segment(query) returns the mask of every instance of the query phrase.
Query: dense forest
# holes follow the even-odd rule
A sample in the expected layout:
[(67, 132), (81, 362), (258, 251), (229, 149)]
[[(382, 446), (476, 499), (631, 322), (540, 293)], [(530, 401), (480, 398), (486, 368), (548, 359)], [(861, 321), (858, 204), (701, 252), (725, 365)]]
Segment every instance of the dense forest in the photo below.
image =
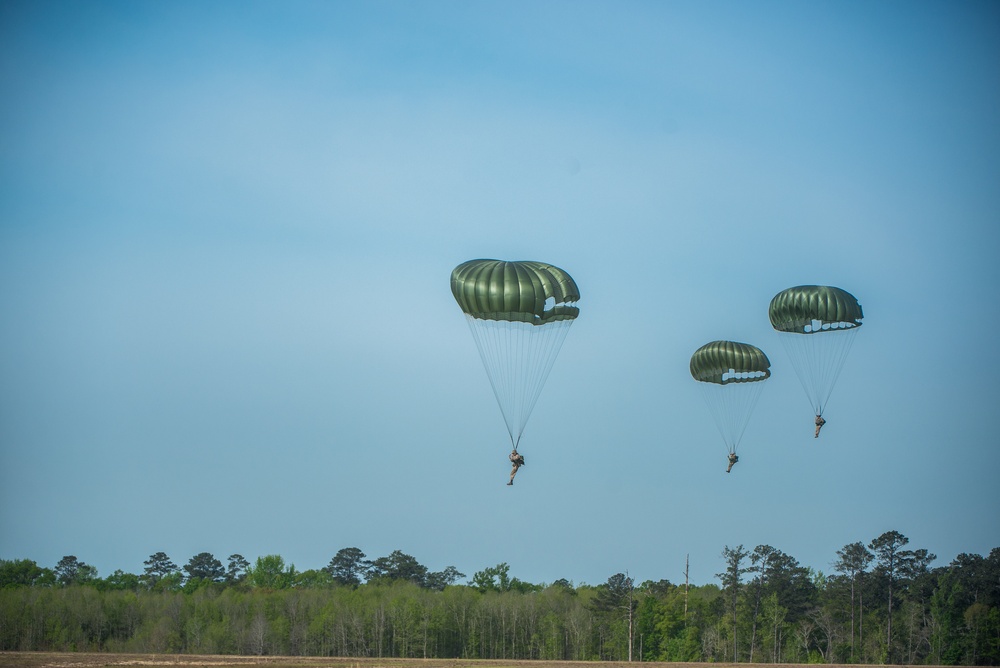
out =
[(892, 530), (868, 542), (852, 543), (837, 551), (831, 575), (812, 570), (780, 550), (768, 545), (725, 547), (722, 552), (725, 567), (715, 583), (697, 585), (660, 580), (637, 583), (626, 573), (613, 574), (604, 584), (575, 586), (567, 580), (537, 585), (514, 578), (504, 562), (468, 577), (453, 567), (434, 573), (400, 550), (371, 561), (358, 547), (340, 549), (322, 569), (300, 571), (276, 554), (260, 557), (252, 564), (239, 554), (229, 555), (227, 566), (207, 552), (196, 555), (180, 568), (162, 551), (150, 556), (141, 575), (117, 571), (105, 578), (76, 556), (66, 556), (50, 569), (27, 559), (0, 560), (0, 650), (82, 651), (430, 658), (650, 661), (869, 663), (1000, 665), (1000, 547), (986, 555), (962, 554), (945, 567), (930, 567), (936, 556), (923, 549), (908, 549), (908, 538)]

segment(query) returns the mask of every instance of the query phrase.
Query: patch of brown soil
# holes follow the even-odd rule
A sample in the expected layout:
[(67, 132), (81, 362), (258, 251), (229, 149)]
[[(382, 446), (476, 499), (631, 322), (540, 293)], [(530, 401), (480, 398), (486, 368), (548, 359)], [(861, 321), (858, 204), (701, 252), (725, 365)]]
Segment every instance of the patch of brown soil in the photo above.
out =
[[(189, 668), (240, 668), (250, 666), (267, 666), (271, 668), (639, 668), (707, 668), (707, 664), (700, 663), (606, 662), (484, 660), (439, 659), (385, 659), (334, 657), (212, 656), (198, 655), (25, 652), (0, 652), (0, 668), (108, 668), (122, 666), (159, 666)], [(769, 668), (807, 668), (800, 664), (760, 664)], [(743, 664), (712, 664), (712, 668), (746, 668)], [(849, 666), (842, 664), (823, 668), (876, 668), (873, 666)], [(941, 668), (923, 666), (920, 668)]]

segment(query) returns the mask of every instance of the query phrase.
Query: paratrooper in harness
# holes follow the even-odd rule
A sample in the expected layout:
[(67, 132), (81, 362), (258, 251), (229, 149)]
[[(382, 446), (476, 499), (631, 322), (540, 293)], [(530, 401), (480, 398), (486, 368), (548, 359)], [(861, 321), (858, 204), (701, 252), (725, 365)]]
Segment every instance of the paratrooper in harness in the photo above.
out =
[(509, 481), (506, 485), (513, 485), (514, 478), (519, 468), (525, 464), (525, 458), (515, 449), (509, 454), (509, 459), (512, 464), (512, 468)]

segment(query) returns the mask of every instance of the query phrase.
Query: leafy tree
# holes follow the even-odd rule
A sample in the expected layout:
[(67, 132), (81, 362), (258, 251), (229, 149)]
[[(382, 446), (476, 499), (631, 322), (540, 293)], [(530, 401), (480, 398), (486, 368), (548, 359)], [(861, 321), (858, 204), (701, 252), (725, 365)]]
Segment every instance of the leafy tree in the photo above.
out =
[(323, 569), (310, 569), (296, 574), (293, 582), (292, 587), (305, 589), (330, 588), (336, 581), (325, 568)]
[(751, 623), (751, 635), (749, 660), (752, 662), (759, 637), (758, 632), (764, 604), (769, 599), (773, 598), (771, 610), (781, 609), (782, 622), (795, 623), (805, 615), (815, 604), (816, 581), (823, 582), (822, 574), (812, 575), (809, 569), (801, 566), (796, 559), (769, 545), (759, 545), (750, 553), (751, 565), (746, 571), (755, 574), (749, 586), (749, 599)]
[(750, 555), (751, 565), (747, 571), (755, 574), (752, 582), (753, 590), (750, 651), (749, 661), (753, 663), (754, 651), (757, 640), (757, 626), (761, 608), (761, 604), (765, 597), (765, 590), (770, 572), (771, 562), (780, 551), (768, 545), (757, 545)]
[(363, 576), (371, 566), (371, 562), (366, 560), (366, 555), (358, 547), (351, 547), (340, 549), (324, 569), (328, 573), (340, 584), (355, 587), (361, 584)]
[(722, 555), (726, 563), (726, 571), (716, 575), (723, 583), (723, 589), (729, 599), (733, 625), (733, 661), (738, 662), (737, 628), (738, 624), (738, 604), (743, 575), (749, 570), (742, 565), (749, 554), (740, 544), (734, 550), (725, 545)]
[(796, 558), (776, 549), (769, 561), (766, 573), (768, 591), (777, 594), (780, 604), (787, 609), (788, 621), (793, 624), (806, 615), (817, 604), (817, 591), (822, 590), (826, 587), (826, 576), (821, 572), (817, 572), (800, 565)]
[(636, 607), (636, 602), (634, 596), (634, 580), (625, 573), (619, 573), (610, 577), (606, 583), (598, 588), (597, 594), (592, 604), (593, 609), (599, 612), (619, 614), (627, 625), (627, 646), (628, 661), (632, 661), (634, 618)]
[(290, 587), (294, 584), (297, 574), (294, 564), (286, 566), (282, 557), (278, 555), (269, 555), (257, 558), (255, 565), (248, 570), (246, 580), (251, 587), (267, 589), (285, 589)]
[(140, 589), (141, 584), (141, 580), (139, 576), (134, 574), (124, 572), (119, 568), (110, 575), (99, 585), (102, 590), (128, 590), (135, 591)]
[(675, 590), (677, 586), (666, 579), (662, 579), (654, 582), (650, 580), (644, 581), (637, 589), (654, 596), (663, 596)]
[[(983, 599), (987, 596), (991, 588), (996, 589), (996, 581), (991, 582), (992, 579), (988, 571), (988, 560), (977, 554), (960, 553), (949, 565), (949, 569), (953, 572), (963, 591), (963, 603), (966, 607)], [(983, 600), (982, 602), (989, 604), (989, 601)]]
[(610, 612), (620, 610), (628, 610), (634, 608), (634, 580), (625, 573), (619, 573), (612, 576), (602, 585), (598, 587), (597, 594), (592, 605), (593, 609), (602, 612)]
[(193, 556), (184, 567), (188, 579), (196, 581), (201, 580), (213, 582), (222, 582), (225, 578), (226, 572), (221, 562), (208, 552), (203, 552)]
[(160, 591), (164, 592), (171, 591), (178, 591), (182, 589), (184, 584), (184, 576), (182, 572), (178, 570), (165, 575), (157, 580), (151, 588), (154, 591)]
[(937, 559), (936, 555), (923, 548), (911, 551), (907, 550), (902, 553), (900, 563), (901, 577), (906, 581), (911, 583), (924, 575), (928, 573), (930, 563)]
[[(947, 665), (978, 662), (987, 665), (1000, 665), (1000, 548), (994, 548), (986, 558), (976, 554), (960, 553), (949, 565), (936, 574), (936, 586), (930, 598), (930, 613), (934, 624), (931, 639), (932, 653), (930, 659), (933, 663)], [(983, 642), (986, 636), (991, 638), (991, 642)]]
[(550, 586), (556, 588), (561, 589), (575, 596), (577, 593), (571, 581), (564, 578), (561, 578), (554, 581)]
[(984, 653), (989, 653), (989, 644), (993, 640), (990, 627), (997, 628), (996, 617), (996, 609), (991, 610), (986, 604), (976, 602), (967, 608), (963, 616), (968, 633), (968, 659), (971, 664), (976, 665), (981, 664)]
[(460, 579), (466, 577), (464, 573), (459, 572), (454, 566), (449, 566), (440, 572), (432, 572), (427, 574), (425, 585), (430, 589), (439, 591), (443, 590), (446, 586), (452, 585)]
[[(1000, 547), (992, 549), (984, 562), (984, 566), (976, 585), (976, 602), (981, 602), (991, 607), (1000, 609)], [(1000, 645), (996, 648), (1000, 652)]]
[(875, 569), (878, 576), (884, 579), (887, 585), (887, 632), (886, 636), (887, 648), (886, 663), (892, 663), (892, 631), (893, 591), (900, 576), (900, 562), (902, 549), (910, 540), (896, 531), (887, 531), (872, 541), (868, 546), (874, 553), (877, 560)]
[(248, 561), (240, 554), (233, 554), (228, 557), (228, 564), (225, 576), (225, 583), (231, 585), (243, 582), (249, 569), (250, 565)]
[(146, 582), (149, 588), (153, 588), (159, 581), (165, 577), (175, 573), (179, 573), (179, 569), (164, 552), (157, 552), (150, 556), (148, 560), (144, 561), (145, 568), (143, 578)]
[(381, 557), (371, 562), (368, 572), (368, 580), (383, 580), (387, 581), (404, 580), (411, 582), (421, 587), (425, 586), (428, 573), (428, 569), (411, 556), (406, 554), (399, 550), (395, 550), (388, 557)]
[(761, 612), (762, 627), (766, 627), (769, 631), (766, 638), (762, 638), (762, 649), (770, 648), (771, 658), (771, 663), (778, 663), (782, 661), (782, 650), (787, 630), (792, 627), (786, 623), (788, 610), (779, 604), (777, 593), (772, 593), (764, 600)]
[[(649, 595), (640, 605), (638, 631), (648, 636), (652, 634), (644, 627), (642, 608), (649, 605), (649, 599), (656, 599), (654, 639), (645, 643), (652, 650), (659, 649), (656, 654), (645, 654), (654, 660), (663, 661), (694, 661), (701, 658), (700, 630), (694, 620), (696, 609), (701, 617), (703, 604), (696, 587), (675, 585), (666, 580), (655, 582), (648, 581), (640, 588)], [(695, 605), (690, 610), (688, 605), (693, 598)], [(717, 591), (713, 584), (712, 589)]]
[(641, 663), (648, 657), (658, 657), (662, 652), (662, 635), (659, 630), (658, 623), (664, 614), (660, 600), (644, 586), (649, 582), (645, 582), (635, 589), (635, 607), (632, 639), (638, 636), (639, 640), (637, 649), (639, 654), (638, 659)]
[(59, 561), (54, 570), (55, 577), (57, 582), (65, 586), (72, 584), (83, 584), (97, 578), (97, 569), (79, 560), (75, 556), (70, 555), (64, 557)]
[(474, 574), (470, 583), (474, 587), (482, 593), (489, 591), (508, 591), (510, 588), (509, 566), (505, 561), (493, 567), (488, 567)]
[(917, 576), (927, 572), (927, 566), (937, 557), (923, 549), (914, 551), (901, 549), (910, 542), (908, 538), (896, 531), (889, 531), (884, 533), (870, 543), (869, 548), (874, 552), (876, 559), (875, 573), (885, 584), (887, 591), (887, 625), (886, 644), (887, 662), (891, 662), (893, 657), (893, 635), (892, 631), (894, 594)]
[(967, 577), (959, 563), (974, 564), (983, 558), (978, 555), (960, 554), (938, 578), (938, 586), (931, 598), (930, 605), (930, 612), (934, 627), (931, 639), (932, 663), (938, 665), (953, 665), (961, 662), (964, 651), (963, 635), (965, 628), (963, 613), (969, 606), (970, 598), (963, 582), (964, 577)]
[[(850, 582), (851, 630), (851, 662), (857, 661), (855, 639), (863, 648), (863, 592), (860, 586), (863, 577), (874, 556), (861, 542), (856, 542), (847, 545), (837, 551), (838, 559), (834, 564), (834, 569), (848, 578)], [(858, 632), (855, 634), (855, 612), (856, 608), (858, 612)], [(858, 597), (857, 609), (855, 605), (855, 598), (856, 592)]]
[(0, 560), (0, 588), (51, 584), (55, 582), (55, 574), (51, 569), (39, 567), (34, 560)]

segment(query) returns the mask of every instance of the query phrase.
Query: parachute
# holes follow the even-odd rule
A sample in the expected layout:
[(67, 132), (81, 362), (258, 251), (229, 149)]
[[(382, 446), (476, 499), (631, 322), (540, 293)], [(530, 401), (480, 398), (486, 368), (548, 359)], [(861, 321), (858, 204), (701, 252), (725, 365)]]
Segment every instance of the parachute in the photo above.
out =
[(451, 291), (465, 315), (508, 429), (513, 449), (517, 450), (523, 431), (570, 327), (579, 314), (579, 289), (570, 275), (561, 269), (542, 262), (477, 259), (460, 264), (451, 273)]
[(690, 371), (693, 378), (698, 381), (709, 409), (722, 436), (729, 454), (734, 455), (764, 386), (763, 382), (770, 377), (770, 361), (762, 350), (750, 344), (728, 341), (713, 341), (697, 349), (690, 359)]
[(770, 322), (778, 334), (817, 417), (822, 416), (835, 384), (854, 341), (857, 330), (862, 324), (863, 314), (861, 306), (853, 295), (837, 287), (811, 285), (790, 288), (778, 293), (770, 302), (769, 311)]

